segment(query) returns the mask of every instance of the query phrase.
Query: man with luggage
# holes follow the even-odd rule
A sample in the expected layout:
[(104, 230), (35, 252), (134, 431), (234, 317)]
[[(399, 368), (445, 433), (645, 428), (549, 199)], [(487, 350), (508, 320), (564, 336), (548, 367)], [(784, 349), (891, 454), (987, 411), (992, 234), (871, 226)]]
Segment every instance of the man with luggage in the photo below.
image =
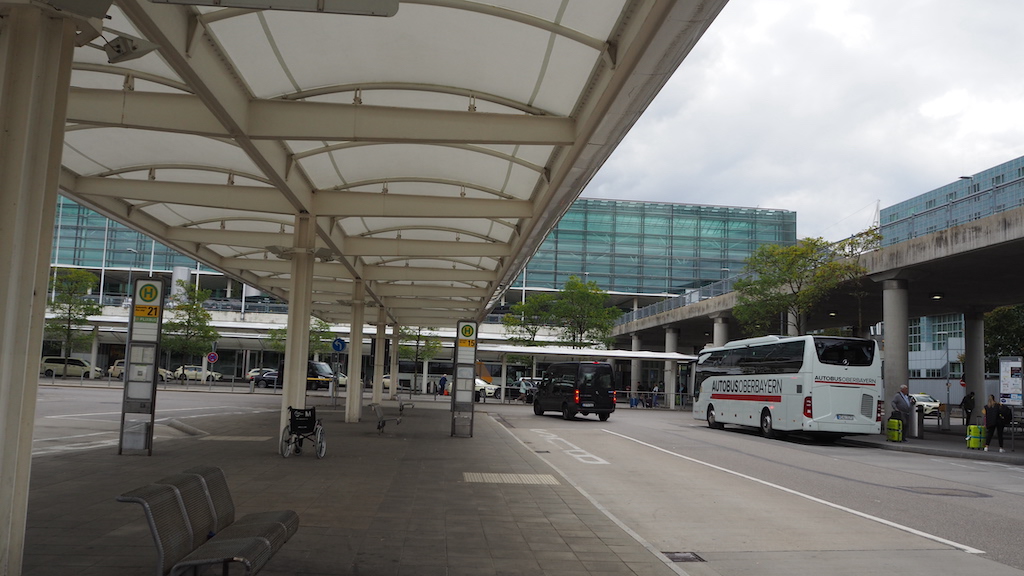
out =
[(906, 435), (909, 429), (909, 424), (910, 420), (913, 416), (913, 406), (915, 402), (908, 392), (908, 385), (904, 384), (900, 388), (899, 392), (895, 395), (891, 403), (894, 412), (893, 417), (898, 418), (902, 421), (903, 435), (902, 442), (907, 442)]

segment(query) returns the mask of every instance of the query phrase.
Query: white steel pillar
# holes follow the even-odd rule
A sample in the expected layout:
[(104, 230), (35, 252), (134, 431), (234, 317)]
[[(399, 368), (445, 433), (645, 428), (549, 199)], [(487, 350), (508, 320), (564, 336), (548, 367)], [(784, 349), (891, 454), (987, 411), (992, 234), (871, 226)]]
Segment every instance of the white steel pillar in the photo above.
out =
[[(678, 386), (677, 380), (678, 368), (678, 363), (674, 360), (666, 360), (664, 368), (664, 386), (665, 402), (668, 409), (674, 409), (675, 405), (675, 396)], [(667, 328), (665, 331), (665, 353), (677, 353), (678, 329), (674, 328)]]
[(397, 393), (399, 381), (399, 359), (400, 337), (400, 328), (397, 324), (392, 327), (392, 332), (390, 346), (390, 352), (389, 373), (390, 375), (387, 398), (391, 399), (395, 399)]
[[(637, 358), (630, 359), (630, 373), (629, 394), (630, 398), (635, 398), (638, 391), (642, 378), (642, 365), (641, 360)], [(641, 351), (641, 341), (638, 333), (634, 332), (631, 337), (631, 351)]]
[(345, 423), (359, 423), (362, 407), (362, 352), (363, 330), (365, 311), (365, 284), (357, 278), (354, 282), (351, 307), (352, 315), (350, 331), (351, 341), (348, 370), (348, 382), (345, 409)]
[(374, 369), (372, 393), (372, 399), (373, 403), (380, 403), (382, 399), (383, 378), (385, 354), (387, 309), (382, 306), (378, 308), (376, 328), (376, 333), (374, 341)]
[(28, 3), (0, 7), (0, 128), (0, 246), (5, 247), (0, 252), (0, 348), (0, 376), (0, 574), (20, 574), (22, 569), (31, 461), (32, 440), (51, 249), (76, 25)]
[(283, 430), (288, 421), (288, 407), (305, 409), (306, 391), (307, 365), (309, 358), (309, 333), (312, 304), (312, 287), (314, 262), (313, 249), (315, 242), (315, 220), (310, 214), (299, 214), (295, 216), (294, 235), (294, 248), (291, 254), (291, 285), (290, 285), (284, 372), (278, 377), (284, 377), (284, 385), (282, 389), (282, 405), (279, 430)]

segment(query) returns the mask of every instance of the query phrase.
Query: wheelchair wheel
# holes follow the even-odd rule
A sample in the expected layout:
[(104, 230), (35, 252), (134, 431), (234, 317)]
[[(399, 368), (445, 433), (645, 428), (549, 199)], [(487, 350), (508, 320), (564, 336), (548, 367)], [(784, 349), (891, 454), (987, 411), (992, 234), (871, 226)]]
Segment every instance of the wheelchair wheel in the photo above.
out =
[(283, 430), (280, 443), (280, 453), (285, 458), (289, 457), (292, 451), (292, 435), (289, 426), (286, 425)]
[(327, 448), (325, 434), (323, 427), (318, 424), (315, 431), (315, 439), (316, 457), (319, 459), (323, 458), (326, 453)]

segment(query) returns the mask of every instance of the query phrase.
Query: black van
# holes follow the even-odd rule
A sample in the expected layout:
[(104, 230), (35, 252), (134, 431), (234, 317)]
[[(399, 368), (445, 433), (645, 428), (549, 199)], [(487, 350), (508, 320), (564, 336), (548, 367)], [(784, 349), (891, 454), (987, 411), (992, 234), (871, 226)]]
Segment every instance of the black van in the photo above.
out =
[(591, 413), (598, 414), (601, 421), (606, 421), (614, 410), (616, 403), (613, 370), (611, 364), (600, 362), (566, 362), (549, 365), (538, 387), (533, 405), (535, 414), (541, 415), (546, 411), (560, 411), (566, 420), (571, 420), (579, 413), (585, 416)]

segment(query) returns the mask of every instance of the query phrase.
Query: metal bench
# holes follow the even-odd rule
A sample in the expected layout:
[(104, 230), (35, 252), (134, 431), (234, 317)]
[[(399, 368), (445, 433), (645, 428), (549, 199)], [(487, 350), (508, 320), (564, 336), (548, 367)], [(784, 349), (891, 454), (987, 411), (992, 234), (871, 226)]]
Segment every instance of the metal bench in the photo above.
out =
[(281, 524), (286, 529), (286, 541), (297, 532), (299, 525), (299, 517), (294, 511), (288, 510), (260, 512), (248, 514), (240, 518), (235, 519), (235, 508), (224, 473), (220, 468), (212, 466), (197, 466), (184, 471), (187, 474), (197, 474), (203, 479), (214, 509), (216, 518), (216, 530), (220, 531), (228, 526), (273, 523)]
[(404, 402), (399, 396), (398, 400), (399, 408), (399, 412), (400, 416), (404, 414), (404, 410), (407, 408), (414, 408), (416, 403), (410, 402)]
[(377, 429), (379, 434), (381, 434), (387, 422), (393, 421), (397, 424), (401, 424), (401, 417), (393, 418), (385, 417), (382, 406), (376, 403), (375, 403), (368, 405), (374, 412), (377, 418)]
[(291, 510), (250, 514), (234, 521), (234, 508), (223, 472), (220, 468), (203, 466), (163, 478), (156, 483), (127, 492), (118, 497), (117, 501), (138, 503), (142, 506), (156, 547), (157, 556), (156, 575), (160, 576), (199, 573), (210, 566), (221, 565), (223, 573), (227, 574), (230, 563), (239, 563), (247, 575), (257, 574), (289, 538), (297, 532), (299, 516)]
[(199, 570), (210, 566), (221, 565), (225, 575), (231, 562), (242, 564), (246, 575), (256, 574), (265, 566), (273, 554), (271, 546), (267, 539), (259, 537), (212, 539), (197, 546), (196, 542), (203, 540), (194, 536), (181, 496), (175, 487), (167, 484), (151, 484), (125, 493), (118, 497), (117, 501), (138, 503), (143, 507), (157, 551), (156, 576), (176, 576), (190, 573), (197, 574)]

